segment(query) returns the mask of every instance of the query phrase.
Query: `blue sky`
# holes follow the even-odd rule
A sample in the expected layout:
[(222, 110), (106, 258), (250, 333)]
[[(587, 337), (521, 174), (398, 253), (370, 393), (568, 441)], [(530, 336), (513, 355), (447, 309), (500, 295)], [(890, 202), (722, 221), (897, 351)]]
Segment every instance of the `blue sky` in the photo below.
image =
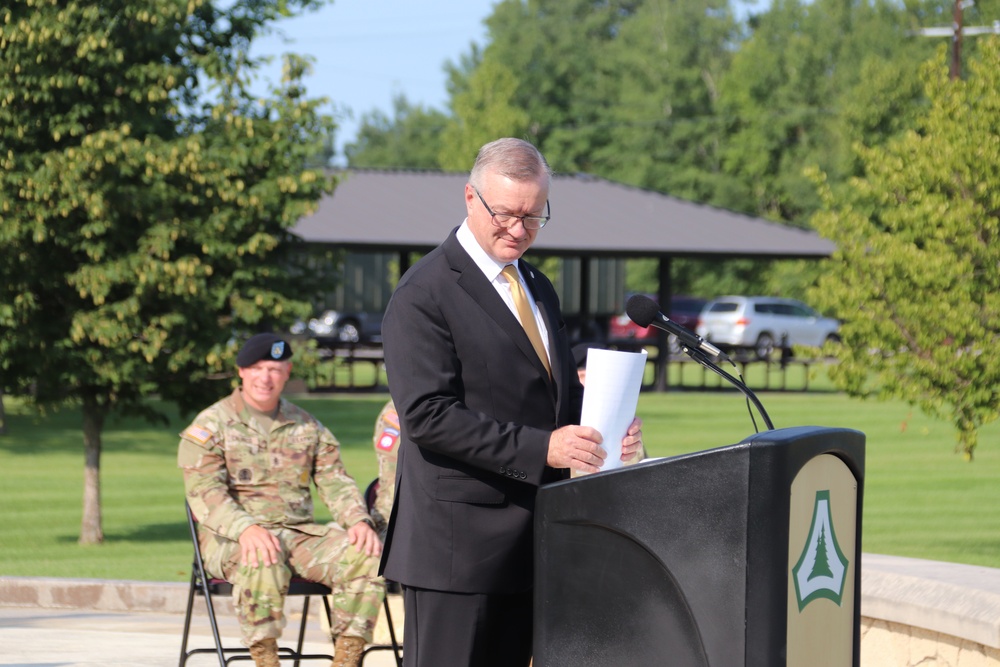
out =
[[(275, 24), (285, 37), (271, 36), (255, 41), (254, 55), (279, 55), (288, 51), (315, 57), (314, 73), (305, 80), (311, 97), (326, 96), (333, 102), (340, 127), (337, 134), (338, 163), (345, 142), (353, 140), (357, 131), (357, 121), (361, 114), (377, 108), (389, 113), (393, 96), (402, 92), (410, 102), (443, 110), (447, 98), (443, 65), (447, 61), (457, 62), (462, 54), (467, 53), (472, 42), (484, 44), (486, 31), (482, 20), (491, 14), (496, 0), (433, 0), (427, 3), (408, 0), (337, 0), (321, 10)], [(274, 65), (264, 72), (267, 78), (276, 81), (280, 78), (280, 58), (276, 58)]]

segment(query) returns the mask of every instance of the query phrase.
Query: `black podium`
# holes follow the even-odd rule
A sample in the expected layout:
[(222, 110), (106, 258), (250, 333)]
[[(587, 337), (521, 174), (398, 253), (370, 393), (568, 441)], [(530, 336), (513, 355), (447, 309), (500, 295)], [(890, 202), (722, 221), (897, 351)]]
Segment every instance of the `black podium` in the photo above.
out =
[(535, 524), (534, 667), (649, 667), (660, 664), (675, 667), (858, 667), (859, 659), (861, 521), (865, 438), (859, 431), (821, 427), (797, 427), (759, 433), (735, 445), (648, 462), (545, 486), (539, 491)]

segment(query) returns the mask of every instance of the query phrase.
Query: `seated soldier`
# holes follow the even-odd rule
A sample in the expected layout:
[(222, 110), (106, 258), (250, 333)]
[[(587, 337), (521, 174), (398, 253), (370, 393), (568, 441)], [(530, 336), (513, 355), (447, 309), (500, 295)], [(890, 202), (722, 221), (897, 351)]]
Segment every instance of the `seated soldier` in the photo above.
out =
[(378, 490), (372, 514), (379, 536), (384, 537), (394, 498), (397, 453), (400, 437), (399, 419), (391, 398), (383, 407), (376, 420), (373, 438), (373, 442), (379, 465), (378, 480)]
[[(258, 667), (280, 667), (276, 643), (284, 626), (283, 603), (292, 575), (326, 584), (333, 590), (335, 655), (333, 667), (358, 667), (365, 644), (370, 642), (384, 593), (384, 583), (377, 573), (381, 544), (357, 486), (342, 464), (337, 439), (316, 418), (280, 397), (290, 374), (292, 349), (280, 336), (267, 333), (254, 335), (239, 350), (236, 361), (242, 386), (198, 415), (181, 436), (177, 463), (183, 469), (187, 501), (198, 522), (198, 537), (208, 574), (233, 583), (233, 599), (244, 642)], [(335, 522), (324, 526), (314, 521), (310, 479)]]

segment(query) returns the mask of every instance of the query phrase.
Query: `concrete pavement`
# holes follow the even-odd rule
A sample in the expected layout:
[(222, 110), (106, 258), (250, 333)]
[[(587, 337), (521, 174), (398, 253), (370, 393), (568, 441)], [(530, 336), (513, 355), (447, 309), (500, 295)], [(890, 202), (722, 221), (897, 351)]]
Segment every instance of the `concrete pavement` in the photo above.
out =
[[(0, 667), (132, 667), (172, 667), (178, 663), (188, 584), (105, 580), (16, 577), (0, 576)], [(900, 667), (919, 664), (942, 667), (1000, 667), (1000, 569), (864, 553), (861, 588), (861, 667)], [(203, 599), (196, 600), (191, 646), (212, 647)], [(307, 638), (307, 652), (322, 653), (330, 649), (319, 619), (309, 618)], [(226, 602), (216, 599), (222, 635), (231, 641), (239, 636)], [(364, 667), (391, 667), (394, 663), (391, 652), (370, 653)], [(401, 634), (403, 616), (401, 596), (389, 595), (395, 629)], [(211, 667), (218, 664), (211, 653), (189, 659), (189, 667)], [(388, 632), (383, 618), (376, 630), (376, 642), (388, 642)], [(289, 603), (289, 625), (294, 626), (299, 618), (296, 604)], [(327, 667), (324, 661), (311, 661), (302, 665)], [(294, 635), (288, 627), (285, 639)]]
[[(184, 615), (175, 609), (113, 611), (91, 608), (58, 608), (31, 606), (0, 606), (0, 664), (4, 667), (172, 667), (178, 666)], [(189, 648), (213, 646), (203, 599), (197, 598)], [(332, 644), (324, 634), (321, 621), (310, 611), (304, 653), (332, 653)], [(234, 617), (216, 600), (220, 632), (229, 645), (238, 645), (239, 634)], [(364, 667), (391, 667), (395, 664), (391, 651), (377, 651), (369, 654), (364, 663)], [(294, 612), (297, 606), (293, 600), (288, 607), (288, 626), (285, 631), (283, 645), (293, 644), (300, 616)], [(219, 664), (215, 654), (200, 654), (187, 661), (188, 667), (211, 667)], [(300, 664), (326, 667), (329, 662), (311, 659)], [(394, 613), (398, 595), (390, 598)], [(252, 665), (252, 662), (238, 661), (235, 665)], [(376, 641), (381, 640), (377, 630)]]

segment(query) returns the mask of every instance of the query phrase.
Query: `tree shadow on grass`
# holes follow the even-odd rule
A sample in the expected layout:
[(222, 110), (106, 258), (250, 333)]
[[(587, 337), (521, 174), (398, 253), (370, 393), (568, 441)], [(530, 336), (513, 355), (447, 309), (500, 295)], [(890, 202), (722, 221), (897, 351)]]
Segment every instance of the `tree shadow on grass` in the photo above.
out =
[[(82, 458), (84, 448), (82, 422), (79, 412), (66, 410), (55, 414), (43, 416), (36, 413), (15, 415), (7, 419), (7, 435), (0, 437), (0, 450), (12, 455), (23, 456), (54, 453), (79, 453)], [(166, 447), (176, 447), (178, 434), (187, 425), (174, 418), (166, 424), (147, 423), (140, 418), (109, 416), (101, 435), (103, 453), (126, 451), (139, 453), (160, 451)]]
[[(149, 543), (182, 542), (191, 542), (186, 522), (172, 522), (170, 523), (152, 524), (137, 526), (127, 530), (114, 530), (106, 532), (104, 536), (104, 543), (142, 542)], [(78, 541), (79, 535), (64, 535), (57, 538), (59, 543), (74, 543)]]

